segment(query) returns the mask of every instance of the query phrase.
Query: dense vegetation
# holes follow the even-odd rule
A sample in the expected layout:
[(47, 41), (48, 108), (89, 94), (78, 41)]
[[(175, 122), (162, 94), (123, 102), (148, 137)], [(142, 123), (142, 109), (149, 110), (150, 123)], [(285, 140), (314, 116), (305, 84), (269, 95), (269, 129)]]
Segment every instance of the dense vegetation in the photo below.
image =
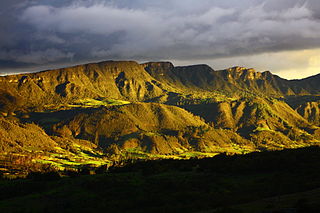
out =
[(286, 212), (291, 211), (307, 213), (315, 212), (319, 209), (320, 147), (311, 147), (301, 149), (247, 154), (231, 156), (221, 155), (207, 159), (171, 160), (143, 161), (121, 167), (111, 167), (108, 172), (92, 176), (88, 176), (83, 170), (81, 174), (73, 174), (72, 177), (60, 178), (58, 174), (53, 172), (43, 174), (35, 173), (29, 175), (29, 179), (23, 179), (10, 181), (6, 180), (0, 180), (0, 212), (7, 212), (139, 212), (247, 212)]

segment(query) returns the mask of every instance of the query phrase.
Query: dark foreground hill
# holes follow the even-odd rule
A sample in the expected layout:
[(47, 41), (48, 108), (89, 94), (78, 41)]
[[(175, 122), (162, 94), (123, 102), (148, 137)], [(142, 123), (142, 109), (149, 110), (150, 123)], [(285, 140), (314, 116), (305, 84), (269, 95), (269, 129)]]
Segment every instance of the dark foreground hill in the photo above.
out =
[(319, 170), (320, 155), (318, 146), (309, 148), (272, 152), (254, 153), (238, 156), (231, 156), (221, 155), (208, 159), (194, 159), (186, 161), (176, 160), (164, 160), (139, 162), (120, 168), (110, 168), (109, 173), (90, 176), (84, 175), (71, 178), (59, 178), (54, 173), (42, 175), (32, 173), (29, 180), (0, 180), (0, 211), (9, 213), (16, 212), (112, 212), (126, 212), (131, 213), (156, 212), (201, 212), (236, 213), (284, 212), (313, 213), (318, 212), (320, 200), (320, 175)]
[[(108, 61), (40, 72), (0, 77), (0, 133), (1, 172), (7, 174), (14, 168), (16, 174), (28, 168), (39, 168), (33, 164), (49, 164), (61, 171), (65, 168), (74, 169), (86, 165), (97, 167), (104, 164), (130, 159), (156, 159), (170, 158), (187, 159), (191, 157), (213, 156), (222, 153), (230, 154), (304, 147), (319, 144), (320, 135), (319, 120), (319, 75), (300, 80), (286, 80), (267, 72), (260, 73), (252, 69), (237, 67), (216, 71), (206, 65), (198, 65), (182, 67), (174, 67), (170, 62), (153, 62), (142, 64), (131, 61)], [(28, 172), (22, 172), (25, 176)]]

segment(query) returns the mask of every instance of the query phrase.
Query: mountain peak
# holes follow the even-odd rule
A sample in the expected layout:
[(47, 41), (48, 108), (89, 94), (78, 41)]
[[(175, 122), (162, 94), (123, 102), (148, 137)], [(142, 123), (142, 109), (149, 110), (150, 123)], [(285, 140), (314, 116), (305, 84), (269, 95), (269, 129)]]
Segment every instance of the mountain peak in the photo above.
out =
[(236, 66), (226, 69), (231, 72), (256, 72), (256, 70), (252, 68), (248, 68), (239, 66)]
[(238, 66), (234, 66), (236, 67), (233, 67), (226, 69), (228, 79), (235, 79), (249, 80), (253, 80), (261, 78), (262, 74), (263, 73), (257, 72), (255, 69), (251, 68), (247, 68)]
[(141, 64), (147, 72), (153, 76), (164, 76), (166, 75), (174, 69), (174, 65), (170, 62), (149, 62), (147, 63)]
[(170, 62), (166, 61), (162, 61), (158, 62), (149, 62), (141, 64), (141, 65), (146, 67), (150, 66), (157, 67), (172, 67), (173, 69), (174, 65)]

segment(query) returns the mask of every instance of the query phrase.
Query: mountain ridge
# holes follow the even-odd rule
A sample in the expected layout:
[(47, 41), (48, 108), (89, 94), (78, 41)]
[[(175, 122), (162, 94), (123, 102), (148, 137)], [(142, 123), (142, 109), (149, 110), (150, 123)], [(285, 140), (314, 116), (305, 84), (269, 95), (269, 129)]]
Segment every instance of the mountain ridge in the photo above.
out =
[[(232, 97), (241, 93), (256, 93), (269, 96), (280, 97), (291, 95), (310, 95), (319, 94), (320, 87), (317, 83), (320, 75), (316, 75), (311, 77), (299, 80), (287, 80), (273, 74), (268, 71), (262, 72), (256, 72), (253, 68), (234, 67), (223, 70), (214, 71), (210, 66), (204, 64), (188, 66), (175, 66), (169, 62), (152, 62), (140, 64), (134, 61), (106, 61), (102, 62), (86, 64), (34, 73), (5, 76), (0, 77), (0, 83), (2, 90), (14, 96), (26, 99), (24, 102), (34, 107), (45, 104), (72, 102), (77, 98), (82, 98), (86, 97), (93, 98), (109, 97), (113, 99), (119, 99), (131, 101), (146, 101), (172, 95), (172, 93), (182, 94), (195, 93), (199, 91), (204, 92), (208, 92), (217, 91), (222, 92)], [(33, 96), (36, 92), (37, 97)]]
[(262, 73), (260, 74), (266, 73), (271, 74), (284, 80), (291, 81), (298, 81), (310, 79), (314, 77), (319, 77), (320, 73), (298, 79), (286, 79), (275, 74), (268, 70), (264, 71), (257, 71), (253, 68), (249, 68), (240, 66), (235, 66), (223, 69), (216, 70), (206, 64), (182, 65), (176, 66), (171, 62), (169, 61), (154, 61), (139, 63), (137, 61), (129, 60), (104, 60), (106, 61), (91, 62), (80, 64), (73, 65), (69, 66), (65, 66), (60, 68), (56, 68), (44, 70), (35, 71), (31, 72), (25, 72), (21, 73), (17, 72), (13, 73), (14, 74), (9, 73), (1, 75), (0, 77), (6, 77), (15, 76), (28, 75), (33, 74), (50, 72), (56, 70), (61, 70), (69, 68), (76, 68), (81, 66), (92, 65), (110, 63), (121, 64), (125, 63), (127, 64), (129, 63), (141, 65), (145, 67), (149, 64), (157, 64), (166, 65), (170, 67), (174, 67), (178, 68), (189, 67), (204, 66), (208, 67), (214, 71), (233, 70), (246, 70), (250, 71), (251, 70), (257, 73)]
[[(33, 156), (35, 161), (53, 164), (61, 168), (69, 167), (73, 165), (82, 165), (87, 161), (96, 165), (124, 158), (182, 158), (212, 156), (220, 153), (241, 154), (255, 151), (274, 150), (303, 147), (320, 144), (319, 110), (320, 87), (317, 83), (319, 75), (300, 80), (286, 80), (268, 71), (257, 73), (254, 69), (235, 66), (224, 70), (215, 70), (204, 64), (176, 67), (170, 62), (151, 62), (140, 64), (134, 61), (105, 61), (98, 63), (93, 63), (34, 73), (0, 77), (0, 132), (6, 133), (0, 139), (0, 151)], [(32, 140), (37, 135), (42, 139)]]

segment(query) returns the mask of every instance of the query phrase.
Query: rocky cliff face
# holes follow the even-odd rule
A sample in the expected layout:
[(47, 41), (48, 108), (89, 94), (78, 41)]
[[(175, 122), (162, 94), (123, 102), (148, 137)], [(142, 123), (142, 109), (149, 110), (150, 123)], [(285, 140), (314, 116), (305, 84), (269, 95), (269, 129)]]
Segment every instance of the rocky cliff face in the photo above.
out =
[(320, 102), (307, 102), (297, 107), (296, 111), (301, 115), (307, 120), (311, 123), (316, 125), (319, 126), (320, 124)]

